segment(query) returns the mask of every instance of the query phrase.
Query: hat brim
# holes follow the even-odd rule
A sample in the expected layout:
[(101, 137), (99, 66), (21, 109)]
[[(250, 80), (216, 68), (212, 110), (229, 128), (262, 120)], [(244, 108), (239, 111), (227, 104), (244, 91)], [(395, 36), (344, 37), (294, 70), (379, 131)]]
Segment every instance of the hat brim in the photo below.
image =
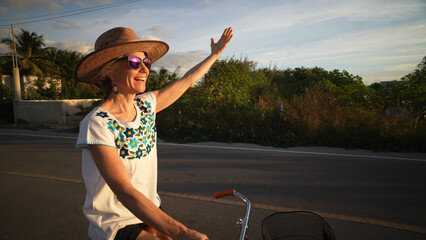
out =
[(95, 79), (96, 76), (105, 64), (114, 59), (123, 55), (133, 52), (145, 52), (151, 60), (152, 62), (156, 61), (167, 53), (169, 46), (165, 42), (159, 41), (136, 41), (112, 46), (98, 51), (93, 52), (84, 57), (80, 62), (76, 69), (76, 74), (77, 80), (82, 82), (96, 84), (97, 79)]

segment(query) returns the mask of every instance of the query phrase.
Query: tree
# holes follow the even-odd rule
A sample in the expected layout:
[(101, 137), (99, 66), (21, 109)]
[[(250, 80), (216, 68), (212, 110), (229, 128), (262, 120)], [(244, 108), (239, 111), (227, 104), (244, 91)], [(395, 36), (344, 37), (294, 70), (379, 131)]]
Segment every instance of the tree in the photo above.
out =
[[(36, 33), (21, 29), (21, 34), (15, 35), (16, 41), (16, 49), (18, 57), (18, 63), (21, 75), (25, 75), (48, 76), (46, 72), (49, 68), (53, 67), (51, 62), (47, 60), (46, 55), (46, 50), (42, 35), (37, 35)], [(12, 65), (11, 63), (12, 59), (8, 58), (2, 58), (2, 64), (4, 63), (6, 67), (5, 72), (11, 74), (12, 72)], [(13, 51), (13, 39), (7, 37), (2, 39), (1, 43), (8, 45), (10, 50)]]
[(85, 98), (99, 98), (101, 94), (101, 90), (97, 87), (93, 85), (80, 82), (78, 82), (76, 78), (75, 71), (76, 67), (83, 57), (81, 53), (74, 51), (64, 50), (53, 48), (47, 48), (45, 53), (47, 58), (53, 65), (50, 69), (48, 74), (53, 78), (61, 80), (61, 89), (60, 98), (64, 99)]
[[(1, 110), (0, 123), (3, 120), (9, 123), (13, 123), (14, 119), (13, 109), (13, 105), (14, 93), (8, 88), (0, 81), (0, 112)], [(0, 79), (4, 78), (3, 77), (0, 73)]]
[(170, 83), (174, 81), (178, 80), (179, 77), (176, 71), (172, 73), (166, 69), (165, 68), (161, 68), (158, 73), (154, 70), (150, 70), (150, 72), (146, 87), (147, 90), (150, 91), (161, 89)]
[(377, 96), (380, 97), (383, 104), (383, 110), (386, 110), (392, 114), (403, 113), (413, 115), (417, 120), (424, 119), (426, 114), (426, 56), (425, 56), (414, 71), (401, 78), (399, 81), (391, 81), (383, 83), (377, 83), (370, 86), (370, 88), (374, 90)]
[(246, 106), (250, 104), (252, 99), (252, 92), (261, 81), (266, 79), (255, 79), (252, 73), (255, 71), (256, 63), (247, 59), (236, 59), (232, 58), (227, 60), (217, 61), (205, 76), (203, 81), (200, 84), (201, 89), (205, 92), (205, 96), (207, 96), (207, 103), (214, 104), (219, 107), (226, 106), (232, 106), (237, 109), (240, 106)]
[(414, 71), (407, 75), (402, 78), (402, 84), (399, 85), (396, 92), (398, 95), (399, 104), (406, 109), (418, 119), (424, 119), (426, 114), (426, 56), (425, 56)]
[(280, 96), (283, 100), (291, 100), (295, 96), (297, 96), (303, 93), (310, 86), (317, 83), (323, 79), (329, 77), (329, 72), (320, 67), (310, 68), (301, 67), (299, 68), (282, 70), (278, 70), (274, 69), (267, 75), (268, 79), (271, 79), (274, 84), (278, 89)]
[(421, 62), (417, 65), (417, 69), (422, 70), (426, 70), (426, 56), (424, 56)]

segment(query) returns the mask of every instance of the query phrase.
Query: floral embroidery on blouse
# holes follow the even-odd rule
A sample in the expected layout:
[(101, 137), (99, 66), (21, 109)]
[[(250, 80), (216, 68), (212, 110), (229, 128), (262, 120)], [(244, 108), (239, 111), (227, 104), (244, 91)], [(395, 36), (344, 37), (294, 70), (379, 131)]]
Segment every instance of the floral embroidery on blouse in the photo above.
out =
[(151, 103), (146, 100), (136, 99), (136, 105), (140, 108), (141, 112), (140, 120), (141, 124), (138, 128), (131, 128), (120, 126), (120, 123), (118, 122), (110, 116), (109, 116), (107, 112), (100, 112), (95, 115), (109, 120), (107, 124), (108, 128), (116, 137), (114, 141), (116, 146), (119, 150), (119, 154), (121, 158), (126, 158), (130, 160), (136, 159), (140, 159), (149, 155), (152, 150), (156, 141), (156, 134), (155, 115), (154, 111), (151, 107)]
[(98, 116), (99, 116), (103, 118), (108, 117), (108, 116), (107, 112), (100, 112), (95, 115)]

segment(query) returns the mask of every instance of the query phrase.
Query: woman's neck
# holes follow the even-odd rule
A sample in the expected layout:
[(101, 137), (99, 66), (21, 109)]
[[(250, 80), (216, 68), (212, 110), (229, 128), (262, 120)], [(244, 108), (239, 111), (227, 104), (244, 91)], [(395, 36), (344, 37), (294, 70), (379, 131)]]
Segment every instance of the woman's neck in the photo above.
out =
[(129, 122), (133, 121), (136, 117), (136, 110), (134, 106), (134, 101), (135, 95), (126, 95), (122, 94), (118, 95), (112, 93), (99, 105), (113, 115), (114, 117), (120, 121), (125, 122)]

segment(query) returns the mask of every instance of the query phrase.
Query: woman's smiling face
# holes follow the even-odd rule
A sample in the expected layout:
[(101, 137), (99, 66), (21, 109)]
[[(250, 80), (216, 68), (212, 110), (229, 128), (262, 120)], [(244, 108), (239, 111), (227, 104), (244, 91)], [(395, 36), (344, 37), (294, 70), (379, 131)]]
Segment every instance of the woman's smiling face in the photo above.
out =
[[(118, 89), (121, 94), (135, 94), (140, 93), (145, 91), (146, 87), (146, 82), (149, 75), (149, 69), (143, 64), (141, 64), (141, 68), (134, 70), (129, 67), (127, 58), (123, 58), (115, 62), (111, 68), (107, 75), (112, 81), (114, 85), (114, 82), (118, 87)], [(146, 57), (144, 52), (134, 52), (125, 55), (124, 57), (129, 56), (135, 56), (141, 58), (139, 59), (143, 59)]]

